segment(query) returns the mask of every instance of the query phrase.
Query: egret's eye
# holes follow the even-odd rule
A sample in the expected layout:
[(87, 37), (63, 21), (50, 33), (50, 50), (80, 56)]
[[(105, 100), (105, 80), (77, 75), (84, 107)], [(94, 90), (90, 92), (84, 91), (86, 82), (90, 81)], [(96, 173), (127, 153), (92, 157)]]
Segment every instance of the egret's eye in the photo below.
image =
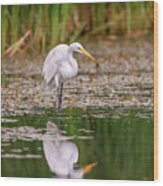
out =
[(80, 53), (82, 53), (81, 48), (82, 47), (77, 47), (77, 50), (76, 51)]

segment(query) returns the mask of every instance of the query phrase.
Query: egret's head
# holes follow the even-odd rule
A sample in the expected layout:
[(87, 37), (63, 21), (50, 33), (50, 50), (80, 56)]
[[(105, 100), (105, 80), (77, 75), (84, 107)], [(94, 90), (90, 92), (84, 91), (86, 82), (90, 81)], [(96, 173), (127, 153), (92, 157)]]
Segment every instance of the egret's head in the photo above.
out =
[(75, 42), (71, 44), (70, 47), (73, 52), (78, 52), (83, 54), (88, 57), (92, 60), (94, 61), (95, 59), (92, 55), (87, 52), (80, 43), (76, 42)]

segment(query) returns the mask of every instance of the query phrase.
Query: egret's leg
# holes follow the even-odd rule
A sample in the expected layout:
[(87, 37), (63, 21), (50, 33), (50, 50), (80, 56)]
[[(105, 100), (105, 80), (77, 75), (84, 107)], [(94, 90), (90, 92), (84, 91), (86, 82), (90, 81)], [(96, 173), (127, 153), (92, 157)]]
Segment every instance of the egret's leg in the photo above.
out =
[(63, 83), (61, 83), (61, 85), (58, 91), (58, 128), (62, 127), (61, 126), (61, 117), (62, 103), (62, 93), (63, 87)]

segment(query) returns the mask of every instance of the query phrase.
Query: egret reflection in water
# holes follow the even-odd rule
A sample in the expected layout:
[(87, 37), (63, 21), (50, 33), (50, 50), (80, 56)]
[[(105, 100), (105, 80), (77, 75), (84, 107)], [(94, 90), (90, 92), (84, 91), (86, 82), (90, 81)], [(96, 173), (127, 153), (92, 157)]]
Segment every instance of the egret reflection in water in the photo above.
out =
[(70, 141), (67, 140), (69, 139), (65, 137), (67, 136), (63, 136), (61, 132), (54, 123), (53, 123), (49, 121), (47, 124), (47, 131), (45, 135), (44, 134), (43, 145), (43, 149), (46, 160), (48, 165), (51, 172), (56, 174), (58, 178), (81, 178), (86, 174), (90, 172), (96, 164), (96, 161), (95, 163), (91, 163), (83, 167), (79, 168), (75, 168), (75, 165), (78, 161), (79, 153), (78, 148), (76, 144)]

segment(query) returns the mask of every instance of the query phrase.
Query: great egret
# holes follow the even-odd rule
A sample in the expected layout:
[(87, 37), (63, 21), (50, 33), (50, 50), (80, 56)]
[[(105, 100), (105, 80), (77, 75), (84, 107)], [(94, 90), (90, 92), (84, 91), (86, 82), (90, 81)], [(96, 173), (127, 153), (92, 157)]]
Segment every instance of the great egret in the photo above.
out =
[(45, 60), (43, 67), (43, 74), (45, 81), (49, 88), (54, 89), (56, 89), (58, 94), (58, 126), (60, 127), (61, 108), (62, 104), (62, 96), (63, 82), (76, 76), (78, 71), (78, 65), (76, 59), (73, 58), (73, 54), (74, 52), (78, 52), (83, 54), (90, 58), (92, 60), (94, 60), (94, 57), (86, 51), (80, 43), (76, 42), (73, 43), (69, 45), (64, 44), (60, 44), (58, 45), (49, 52)]
[(87, 164), (86, 166), (79, 168), (74, 168), (74, 164), (77, 163), (79, 155), (78, 148), (76, 144), (70, 141), (66, 140), (66, 136), (63, 136), (60, 131), (55, 124), (49, 121), (47, 124), (47, 131), (44, 135), (43, 142), (43, 149), (46, 160), (50, 170), (58, 176), (58, 177), (63, 178), (82, 178), (83, 176), (84, 175), (88, 173), (96, 166), (97, 162)]

